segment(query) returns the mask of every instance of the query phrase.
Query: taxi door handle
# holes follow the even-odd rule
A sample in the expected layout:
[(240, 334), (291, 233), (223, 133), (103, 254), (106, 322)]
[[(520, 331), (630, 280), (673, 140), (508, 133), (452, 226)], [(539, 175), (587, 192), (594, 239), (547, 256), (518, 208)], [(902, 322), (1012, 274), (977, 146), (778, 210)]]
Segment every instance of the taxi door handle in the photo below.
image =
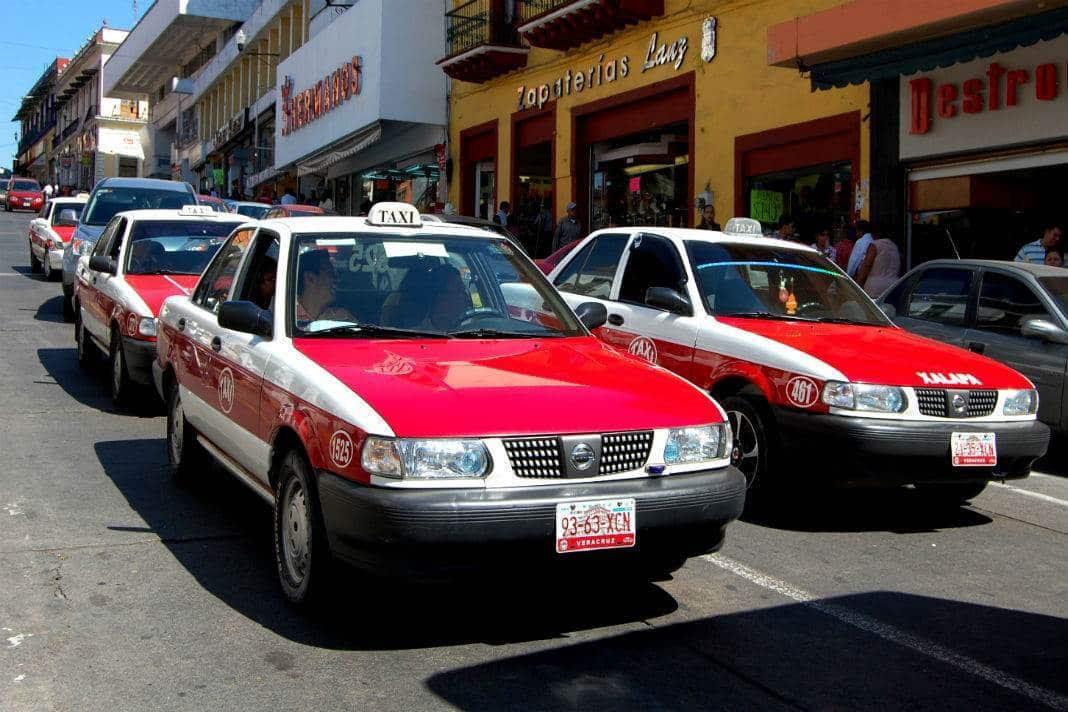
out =
[(624, 319), (621, 315), (615, 314), (610, 314), (607, 319), (608, 323), (616, 326), (620, 326), (624, 324)]
[(968, 349), (976, 353), (981, 354), (985, 351), (985, 344), (981, 342), (975, 342), (973, 341), (968, 343)]
[(212, 349), (217, 352), (221, 351), (222, 345), (220, 337), (217, 336), (212, 339), (211, 344)]
[(185, 318), (180, 318), (177, 323), (177, 327), (179, 331), (184, 331), (186, 324), (186, 322)]

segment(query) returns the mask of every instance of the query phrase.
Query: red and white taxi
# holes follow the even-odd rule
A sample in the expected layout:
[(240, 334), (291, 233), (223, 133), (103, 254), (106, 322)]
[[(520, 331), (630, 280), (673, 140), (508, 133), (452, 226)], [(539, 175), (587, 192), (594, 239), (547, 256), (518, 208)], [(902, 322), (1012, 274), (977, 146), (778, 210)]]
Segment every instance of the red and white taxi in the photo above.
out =
[(242, 216), (216, 213), (206, 206), (186, 206), (179, 210), (138, 210), (119, 213), (110, 220), (89, 254), (81, 257), (76, 270), (74, 300), (76, 338), (79, 362), (88, 366), (102, 350), (110, 360), (112, 398), (118, 404), (125, 401), (133, 388), (152, 384), (151, 365), (155, 359), (156, 339), (156, 315), (167, 296), (189, 294), (219, 246), (235, 227), (248, 220)]
[(604, 341), (683, 376), (713, 396), (727, 409), (735, 438), (732, 460), (746, 475), (751, 496), (776, 485), (810, 485), (819, 480), (857, 484), (916, 485), (938, 501), (958, 502), (977, 495), (992, 478), (1023, 478), (1048, 446), (1048, 428), (1036, 421), (1037, 393), (1026, 377), (990, 359), (898, 329), (845, 273), (810, 247), (761, 237), (759, 222), (735, 218), (725, 233), (669, 228), (620, 228), (594, 232), (549, 275), (571, 305), (595, 299), (608, 308), (607, 325), (596, 332)]
[(169, 298), (160, 313), (156, 385), (168, 403), (168, 453), (177, 475), (198, 473), (205, 451), (273, 506), (277, 571), (284, 593), (292, 602), (304, 602), (325, 584), (324, 568), (334, 558), (377, 572), (435, 577), (488, 567), (580, 566), (662, 575), (681, 566), (685, 558), (717, 549), (744, 504), (745, 479), (729, 462), (729, 430), (724, 413), (708, 395), (675, 375), (604, 345), (589, 333), (606, 318), (602, 305), (581, 305), (573, 313), (531, 262), (508, 240), (476, 228), (437, 222), (424, 224), (413, 205), (380, 202), (367, 218), (322, 217), (268, 220), (240, 228), (222, 247), (190, 297)]
[(64, 247), (70, 239), (87, 200), (87, 197), (63, 197), (47, 201), (38, 216), (30, 222), (28, 235), (30, 266), (32, 272), (42, 272), (45, 279), (49, 281), (58, 276), (62, 270), (63, 255)]

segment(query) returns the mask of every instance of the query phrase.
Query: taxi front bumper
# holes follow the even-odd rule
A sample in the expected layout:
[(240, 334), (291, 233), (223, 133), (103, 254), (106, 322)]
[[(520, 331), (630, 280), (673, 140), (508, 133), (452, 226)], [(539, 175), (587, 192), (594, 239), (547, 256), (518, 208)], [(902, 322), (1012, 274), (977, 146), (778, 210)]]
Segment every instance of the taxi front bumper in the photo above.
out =
[(156, 359), (156, 343), (127, 337), (123, 337), (124, 354), (128, 374), (131, 380), (141, 385), (149, 386), (154, 384), (152, 366)]
[[(746, 491), (744, 475), (733, 467), (679, 475), (607, 482), (492, 489), (395, 489), (366, 486), (320, 471), (318, 484), (324, 522), (333, 555), (359, 568), (385, 574), (433, 578), (474, 571), (518, 567), (526, 571), (541, 565), (585, 565), (617, 562), (623, 567), (639, 558), (690, 557), (718, 550), (723, 543), (726, 525), (741, 516)], [(557, 555), (554, 548), (557, 504), (620, 497), (636, 499), (636, 545), (631, 548)]]
[[(997, 479), (1017, 479), (1027, 477), (1034, 462), (1047, 452), (1050, 434), (1049, 427), (1039, 421), (976, 422), (965, 419), (940, 421), (912, 421), (855, 417), (825, 414), (812, 414), (777, 408), (775, 414), (784, 455), (776, 466), (783, 481), (793, 480), (789, 463), (798, 463), (795, 467), (797, 478), (834, 481), (841, 484), (902, 485), (907, 484), (981, 482)], [(951, 434), (957, 432), (995, 433), (998, 465), (991, 467), (954, 467), (951, 462), (950, 448)]]

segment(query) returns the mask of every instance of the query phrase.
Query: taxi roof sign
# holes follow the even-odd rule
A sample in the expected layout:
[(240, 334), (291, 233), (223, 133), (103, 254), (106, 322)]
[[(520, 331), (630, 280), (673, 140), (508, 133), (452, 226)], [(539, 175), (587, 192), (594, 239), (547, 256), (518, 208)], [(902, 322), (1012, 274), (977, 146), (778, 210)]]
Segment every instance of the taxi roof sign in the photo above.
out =
[(389, 227), (422, 227), (422, 221), (420, 213), (413, 205), (400, 202), (382, 202), (374, 205), (369, 212), (367, 219), (367, 224), (376, 226)]
[(211, 206), (205, 205), (185, 205), (180, 208), (179, 214), (185, 216), (213, 216), (217, 213)]
[(734, 217), (728, 220), (723, 230), (724, 234), (760, 237), (763, 236), (763, 228), (761, 223), (757, 220), (750, 218), (738, 217)]

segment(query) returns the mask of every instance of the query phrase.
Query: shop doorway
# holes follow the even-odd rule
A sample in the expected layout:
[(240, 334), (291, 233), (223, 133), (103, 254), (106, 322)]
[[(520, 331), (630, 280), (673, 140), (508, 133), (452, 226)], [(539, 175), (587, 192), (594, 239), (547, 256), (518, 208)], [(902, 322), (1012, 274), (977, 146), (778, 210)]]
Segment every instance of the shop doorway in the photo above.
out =
[(517, 173), (512, 204), (512, 223), (511, 228), (532, 257), (541, 257), (547, 255), (551, 247), (553, 222), (552, 181), (552, 143), (546, 142), (526, 147), (519, 153), (516, 168)]
[(495, 190), (495, 161), (482, 161), (475, 165), (475, 175), (474, 192), (476, 200), (475, 211), (475, 217), (490, 220), (495, 212), (494, 202)]
[[(964, 175), (939, 176), (935, 168), (910, 174), (909, 207), (911, 221), (907, 257), (910, 267), (932, 259), (948, 258), (1012, 260), (1023, 245), (1041, 237), (1043, 224), (1052, 221), (1065, 225), (1068, 209), (1064, 207), (1063, 186), (1068, 184), (1068, 163)], [(1061, 244), (1062, 252), (1068, 245)]]
[(590, 229), (595, 230), (608, 227), (623, 226), (689, 227), (689, 156), (688, 123), (682, 122), (657, 130), (596, 143), (590, 147), (591, 182), (590, 187)]
[(832, 229), (832, 240), (836, 241), (845, 236), (852, 219), (854, 203), (851, 187), (853, 183), (852, 164), (848, 162), (838, 162), (748, 177), (746, 181), (746, 188), (749, 204), (749, 217), (759, 220), (768, 232), (775, 230), (780, 217), (789, 216), (795, 220), (797, 230), (802, 239), (811, 242), (822, 228)]

